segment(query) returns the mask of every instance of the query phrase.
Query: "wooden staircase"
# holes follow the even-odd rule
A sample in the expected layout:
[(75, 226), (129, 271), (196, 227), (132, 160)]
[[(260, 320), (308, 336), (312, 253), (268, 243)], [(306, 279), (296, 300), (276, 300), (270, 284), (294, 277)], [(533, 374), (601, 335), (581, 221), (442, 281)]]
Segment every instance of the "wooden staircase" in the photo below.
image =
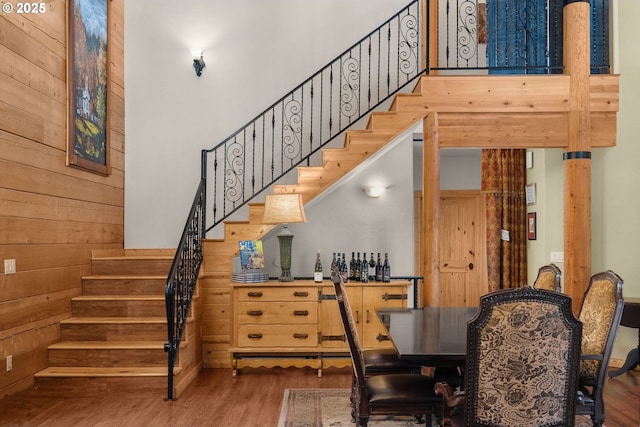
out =
[[(101, 250), (92, 252), (92, 275), (82, 278), (82, 295), (71, 300), (72, 318), (61, 321), (60, 328), (61, 341), (49, 347), (49, 367), (35, 374), (35, 389), (41, 394), (45, 393), (85, 396), (103, 396), (110, 393), (163, 398), (167, 395), (167, 355), (164, 351), (164, 345), (167, 340), (167, 328), (164, 291), (167, 277), (174, 255), (173, 250)], [(197, 323), (195, 319), (200, 308), (199, 298), (196, 294), (174, 375), (174, 397), (178, 395), (201, 368), (201, 347), (193, 342)]]
[[(237, 254), (239, 240), (261, 239), (273, 226), (262, 224), (264, 203), (249, 203), (249, 219), (245, 221), (224, 221), (224, 239), (209, 239), (204, 242), (203, 252), (204, 258), (201, 274), (204, 319), (203, 324), (203, 357), (204, 367), (210, 368), (231, 367), (229, 350), (230, 340), (230, 299), (229, 286), (233, 270), (233, 258)], [(322, 148), (322, 166), (299, 166), (297, 184), (273, 186), (273, 193), (301, 193), (305, 204), (312, 200), (382, 148), (423, 119), (430, 111), (411, 108), (401, 112), (397, 108), (397, 100), (401, 97), (412, 97), (421, 95), (409, 93), (397, 95), (388, 112), (375, 112), (371, 114), (368, 124), (364, 130), (346, 130), (343, 148)]]

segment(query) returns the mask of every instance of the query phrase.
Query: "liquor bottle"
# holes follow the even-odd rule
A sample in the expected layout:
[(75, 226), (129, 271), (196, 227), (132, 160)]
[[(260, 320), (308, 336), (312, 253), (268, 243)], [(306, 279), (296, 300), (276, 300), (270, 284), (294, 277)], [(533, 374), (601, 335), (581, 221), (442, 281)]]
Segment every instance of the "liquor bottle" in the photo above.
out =
[(390, 265), (388, 259), (388, 253), (385, 253), (385, 260), (383, 266), (383, 282), (390, 282)]
[(323, 276), (322, 265), (320, 257), (320, 251), (317, 252), (317, 257), (314, 270), (314, 282), (319, 283), (323, 282)]
[(347, 283), (349, 279), (348, 267), (347, 266), (345, 253), (342, 253), (342, 261), (340, 267), (340, 273), (342, 277), (344, 283)]
[(363, 259), (361, 264), (360, 277), (360, 281), (366, 283), (368, 282), (369, 275), (368, 272), (368, 262), (366, 258), (366, 252), (363, 252)]
[(355, 281), (355, 254), (356, 253), (352, 252), (352, 256), (349, 265), (349, 278), (353, 281)]
[(376, 279), (375, 273), (376, 263), (374, 258), (374, 254), (372, 251), (369, 261), (368, 265), (368, 269), (369, 281), (375, 281)]
[(375, 269), (376, 281), (381, 282), (383, 281), (383, 267), (382, 265), (380, 253), (378, 253), (377, 256), (377, 261)]

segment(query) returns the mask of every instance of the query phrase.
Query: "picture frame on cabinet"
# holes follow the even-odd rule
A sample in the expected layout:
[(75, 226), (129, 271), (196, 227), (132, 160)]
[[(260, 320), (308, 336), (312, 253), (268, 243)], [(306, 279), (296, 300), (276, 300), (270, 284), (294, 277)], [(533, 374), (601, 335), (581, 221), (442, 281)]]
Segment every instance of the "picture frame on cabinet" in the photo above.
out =
[(110, 0), (67, 0), (67, 96), (68, 100), (66, 158), (67, 165), (106, 176), (110, 174), (109, 153), (109, 63), (108, 44)]

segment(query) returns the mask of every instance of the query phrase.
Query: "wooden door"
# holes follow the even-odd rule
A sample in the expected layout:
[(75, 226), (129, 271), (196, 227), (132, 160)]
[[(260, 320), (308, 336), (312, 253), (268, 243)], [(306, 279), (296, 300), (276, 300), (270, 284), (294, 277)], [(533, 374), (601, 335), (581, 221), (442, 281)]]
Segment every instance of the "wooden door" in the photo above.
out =
[(479, 297), (487, 292), (486, 277), (485, 244), (484, 232), (485, 226), (483, 200), (479, 190), (460, 191), (448, 190), (442, 190), (440, 196), (440, 222), (438, 226), (438, 233), (440, 245), (438, 249), (439, 257), (439, 306), (479, 306)]

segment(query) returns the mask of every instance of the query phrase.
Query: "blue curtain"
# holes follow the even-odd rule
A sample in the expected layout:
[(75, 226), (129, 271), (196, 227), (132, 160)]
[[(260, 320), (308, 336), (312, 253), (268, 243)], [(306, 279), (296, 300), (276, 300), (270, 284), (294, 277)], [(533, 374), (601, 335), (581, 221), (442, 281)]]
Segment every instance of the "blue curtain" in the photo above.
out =
[[(489, 69), (492, 74), (552, 73), (562, 73), (562, 53), (563, 37), (562, 33), (564, 0), (487, 0), (487, 26), (488, 30), (487, 51)], [(591, 64), (593, 73), (609, 73), (609, 0), (591, 0)]]

